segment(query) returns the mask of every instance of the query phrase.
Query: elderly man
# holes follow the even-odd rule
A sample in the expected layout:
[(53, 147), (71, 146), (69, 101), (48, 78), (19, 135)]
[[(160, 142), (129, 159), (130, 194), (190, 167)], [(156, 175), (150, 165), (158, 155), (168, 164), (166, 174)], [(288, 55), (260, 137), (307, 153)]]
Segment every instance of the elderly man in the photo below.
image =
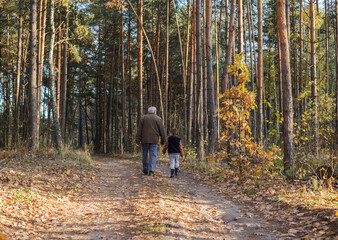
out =
[[(165, 143), (166, 138), (162, 120), (159, 116), (156, 115), (156, 107), (150, 107), (147, 114), (141, 117), (138, 127), (137, 132), (136, 139), (136, 143), (139, 147), (140, 142), (142, 145), (142, 151), (143, 169), (143, 173), (150, 176), (154, 174), (157, 158), (157, 145), (159, 141), (159, 137), (161, 136), (161, 146)], [(149, 162), (148, 159), (148, 153), (149, 155)]]

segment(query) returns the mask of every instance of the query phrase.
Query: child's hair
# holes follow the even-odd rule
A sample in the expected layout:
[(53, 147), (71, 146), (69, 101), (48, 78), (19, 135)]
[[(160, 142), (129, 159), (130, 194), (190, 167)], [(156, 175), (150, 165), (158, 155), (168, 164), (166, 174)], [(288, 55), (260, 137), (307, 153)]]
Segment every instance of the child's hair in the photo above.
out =
[(171, 134), (176, 135), (176, 129), (174, 128), (173, 127), (170, 131)]

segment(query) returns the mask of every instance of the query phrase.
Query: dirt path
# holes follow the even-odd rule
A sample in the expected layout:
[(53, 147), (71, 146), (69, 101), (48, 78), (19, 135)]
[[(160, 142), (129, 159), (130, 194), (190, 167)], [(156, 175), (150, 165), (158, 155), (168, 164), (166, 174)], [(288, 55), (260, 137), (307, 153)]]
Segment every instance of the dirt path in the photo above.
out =
[(198, 181), (194, 180), (192, 176), (183, 173), (177, 178), (172, 179), (168, 178), (168, 164), (158, 163), (155, 177), (144, 176), (141, 172), (141, 163), (134, 159), (115, 159), (105, 156), (95, 156), (98, 166), (98, 170), (95, 180), (96, 184), (76, 198), (71, 200), (75, 203), (70, 205), (62, 213), (62, 220), (45, 230), (38, 232), (43, 239), (182, 239), (282, 239), (281, 235), (276, 229), (281, 227), (264, 219), (254, 217), (247, 207), (238, 206), (219, 195), (210, 187)]

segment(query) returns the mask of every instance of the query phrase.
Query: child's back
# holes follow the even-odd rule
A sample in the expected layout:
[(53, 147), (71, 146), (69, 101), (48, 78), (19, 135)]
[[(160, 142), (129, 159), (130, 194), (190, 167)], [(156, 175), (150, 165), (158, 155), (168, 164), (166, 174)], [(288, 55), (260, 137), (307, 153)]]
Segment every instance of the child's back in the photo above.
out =
[(179, 157), (184, 155), (183, 150), (182, 144), (180, 138), (175, 135), (176, 131), (177, 130), (173, 129), (170, 132), (170, 136), (165, 144), (163, 150), (164, 155), (167, 149), (168, 150), (170, 163), (171, 175), (170, 177), (173, 177), (175, 172), (176, 177), (177, 176), (178, 176), (179, 161)]

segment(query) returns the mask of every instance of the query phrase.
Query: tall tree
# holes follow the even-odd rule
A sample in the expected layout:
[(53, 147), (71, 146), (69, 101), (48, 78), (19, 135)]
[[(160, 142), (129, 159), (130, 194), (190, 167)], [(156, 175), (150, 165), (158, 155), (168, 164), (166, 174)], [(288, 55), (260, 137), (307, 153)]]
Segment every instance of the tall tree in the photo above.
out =
[(325, 62), (326, 70), (325, 74), (326, 86), (326, 91), (328, 94), (329, 88), (329, 25), (328, 14), (329, 16), (328, 7), (328, 0), (325, 0), (325, 36), (325, 45), (326, 63)]
[[(336, 138), (335, 136), (336, 142), (336, 146), (338, 146), (338, 2), (336, 1), (335, 11), (336, 13), (336, 32), (335, 41), (336, 63), (336, 119), (335, 123), (336, 131)], [(337, 150), (337, 147), (336, 148)]]
[(17, 145), (18, 143), (18, 132), (19, 128), (20, 100), (20, 96), (21, 80), (21, 76), (22, 56), (22, 44), (23, 36), (22, 38), (23, 32), (23, 0), (19, 0), (19, 19), (18, 40), (18, 47), (17, 66), (16, 81), (15, 102), (14, 120), (13, 127), (13, 134), (12, 141), (13, 145)]
[(139, 14), (139, 20), (137, 23), (137, 38), (138, 54), (137, 58), (138, 80), (138, 103), (137, 120), (137, 124), (138, 124), (142, 114), (143, 108), (143, 81), (143, 71), (142, 67), (143, 49), (143, 43), (142, 45), (143, 39), (143, 33), (142, 29), (143, 21), (143, 0), (139, 0), (138, 2)]
[(125, 80), (125, 75), (124, 52), (124, 31), (123, 27), (124, 27), (123, 15), (123, 11), (121, 11), (121, 73), (122, 95), (122, 142), (121, 147), (122, 145), (121, 152), (125, 152), (124, 151), (126, 144), (126, 99)]
[(61, 133), (64, 139), (66, 138), (66, 133), (65, 135), (66, 127), (66, 114), (67, 94), (67, 88), (68, 68), (68, 42), (69, 28), (69, 6), (67, 2), (66, 11), (66, 15), (65, 24), (64, 35), (63, 54), (62, 77), (61, 75), (61, 108), (60, 113), (61, 111), (60, 117)]
[(55, 84), (54, 61), (53, 63), (54, 55), (53, 57), (55, 38), (55, 29), (54, 20), (55, 4), (54, 0), (51, 0), (50, 5), (50, 23), (51, 35), (49, 53), (49, 62), (50, 76), (49, 81), (51, 109), (53, 117), (53, 127), (55, 136), (55, 145), (56, 149), (61, 150), (63, 146), (62, 145), (61, 129), (57, 112), (56, 95), (55, 88)]
[[(302, 0), (300, 0), (299, 3), (300, 6), (299, 11), (299, 57), (300, 55), (299, 64), (299, 92), (301, 92), (303, 88), (303, 38), (303, 5)], [(302, 105), (303, 100), (300, 100), (299, 103), (299, 115), (300, 117), (303, 113), (303, 103)]]
[(232, 1), (231, 6), (230, 18), (229, 29), (228, 44), (227, 42), (226, 56), (225, 63), (222, 80), (222, 93), (229, 89), (229, 71), (228, 67), (230, 66), (232, 57), (233, 43), (234, 28), (235, 12), (235, 5), (236, 1)]
[(242, 53), (243, 51), (243, 0), (237, 0), (238, 2), (238, 7), (237, 5), (238, 13), (238, 46), (238, 53)]
[(39, 149), (39, 136), (38, 113), (39, 109), (38, 109), (37, 76), (37, 0), (30, 0), (30, 11), (31, 9), (30, 18), (30, 43), (29, 76), (29, 96), (28, 94), (29, 102), (29, 137), (30, 135), (29, 144), (30, 147), (35, 150)]
[(204, 160), (205, 156), (203, 130), (202, 123), (203, 125), (203, 108), (202, 110), (203, 102), (203, 86), (201, 70), (202, 66), (201, 42), (201, 33), (202, 35), (201, 28), (201, 0), (196, 0), (196, 73), (197, 93), (196, 97), (197, 97), (196, 101), (197, 115), (197, 141), (198, 155), (200, 160)]
[(284, 164), (284, 173), (289, 174), (290, 178), (294, 176), (293, 168), (294, 166), (294, 154), (293, 131), (293, 109), (291, 77), (290, 61), (289, 44), (285, 6), (285, 0), (277, 0), (276, 4), (277, 6), (277, 27), (278, 31), (279, 45), (281, 53), (281, 67), (283, 86), (283, 116), (284, 120), (283, 125), (283, 141), (284, 139), (283, 148), (284, 156), (283, 160)]
[(207, 64), (207, 68), (208, 90), (208, 99), (209, 121), (209, 138), (210, 136), (209, 143), (209, 153), (214, 154), (217, 138), (217, 121), (215, 116), (215, 112), (216, 108), (214, 90), (213, 67), (212, 44), (212, 0), (206, 0), (206, 46)]
[(316, 65), (316, 43), (315, 22), (315, 15), (314, 0), (310, 0), (310, 30), (311, 52), (311, 63), (310, 67), (311, 71), (311, 90), (312, 102), (313, 110), (314, 132), (314, 140), (316, 156), (318, 157), (318, 126), (317, 105), (317, 86)]
[(168, 111), (169, 101), (168, 103), (169, 97), (168, 87), (169, 81), (169, 36), (170, 34), (169, 29), (170, 21), (169, 23), (170, 17), (169, 19), (170, 13), (170, 7), (169, 9), (170, 4), (170, 0), (166, 0), (166, 63), (165, 82), (165, 109), (163, 109), (165, 112), (165, 116), (164, 125), (166, 129), (168, 125)]
[(257, 127), (258, 133), (258, 138), (260, 142), (262, 142), (263, 132), (264, 117), (263, 114), (263, 101), (264, 79), (264, 75), (263, 70), (264, 72), (263, 63), (263, 23), (262, 25), (263, 19), (263, 13), (262, 0), (258, 0), (258, 52), (257, 73), (257, 104), (257, 117), (258, 117), (257, 121), (258, 129)]

